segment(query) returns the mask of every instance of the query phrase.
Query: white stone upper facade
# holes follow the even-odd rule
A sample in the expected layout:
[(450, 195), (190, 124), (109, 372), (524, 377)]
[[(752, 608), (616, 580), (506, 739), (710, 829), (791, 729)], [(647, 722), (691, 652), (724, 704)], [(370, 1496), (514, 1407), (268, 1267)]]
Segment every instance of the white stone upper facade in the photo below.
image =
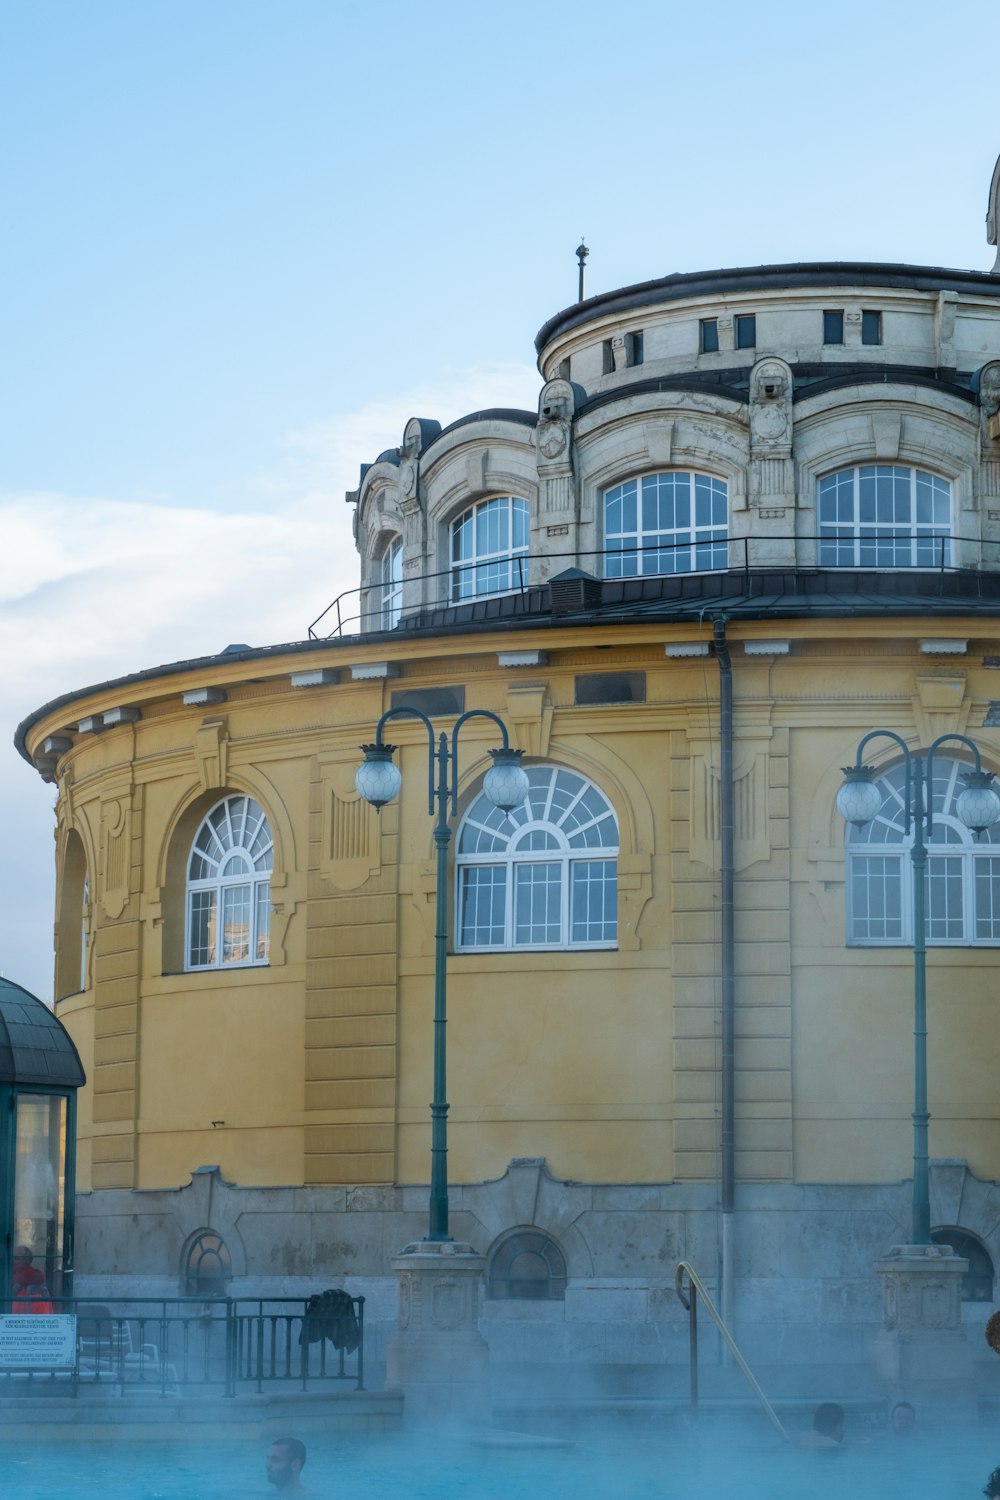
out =
[(408, 421), (401, 445), (365, 468), (354, 501), (363, 585), (348, 630), (391, 629), (426, 612), (529, 591), (571, 567), (599, 579), (762, 569), (1000, 570), (1000, 276), (973, 272), (840, 263), (768, 267), (673, 276), (588, 299), (551, 318), (537, 337), (538, 363), (544, 380), (537, 412), (499, 410), (475, 413), (443, 429), (426, 418)]

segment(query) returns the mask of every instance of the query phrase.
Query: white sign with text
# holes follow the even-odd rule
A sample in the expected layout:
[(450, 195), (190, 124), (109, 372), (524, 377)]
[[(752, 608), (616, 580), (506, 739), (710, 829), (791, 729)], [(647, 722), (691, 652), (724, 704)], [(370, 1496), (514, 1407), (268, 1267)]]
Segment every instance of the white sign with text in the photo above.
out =
[(73, 1369), (75, 1362), (76, 1334), (76, 1317), (72, 1315), (33, 1314), (29, 1315), (0, 1315), (0, 1369)]

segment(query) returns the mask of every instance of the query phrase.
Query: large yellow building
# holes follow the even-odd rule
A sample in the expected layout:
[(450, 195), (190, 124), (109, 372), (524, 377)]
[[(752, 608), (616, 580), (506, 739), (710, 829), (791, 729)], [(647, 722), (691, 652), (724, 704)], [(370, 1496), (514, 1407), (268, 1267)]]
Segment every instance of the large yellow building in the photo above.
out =
[[(425, 726), (416, 718), (391, 720), (403, 793), (378, 816), (355, 791), (355, 771), (384, 711), (407, 705), (447, 732), (471, 708), (502, 718), (530, 776), (529, 802), (506, 817), (482, 797), (495, 726), (479, 716), (462, 723), (449, 883), (448, 1078), (452, 1230), (489, 1257), (482, 1329), (506, 1363), (639, 1364), (661, 1358), (676, 1328), (672, 1267), (683, 1255), (713, 1278), (722, 1259), (728, 1304), (749, 1335), (777, 1320), (806, 1329), (801, 1355), (879, 1320), (875, 1257), (909, 1235), (914, 939), (901, 749), (887, 738), (866, 747), (884, 798), (878, 818), (846, 835), (835, 796), (866, 732), (889, 729), (915, 754), (956, 731), (975, 741), (987, 769), (1000, 769), (1000, 275), (837, 263), (678, 275), (585, 300), (552, 318), (538, 335), (539, 411), (479, 411), (446, 428), (414, 418), (397, 448), (365, 467), (354, 495), (362, 587), (296, 645), (226, 651), (67, 694), (19, 727), (21, 753), (58, 786), (57, 1011), (80, 1051), (90, 1082), (81, 1096), (77, 1284), (84, 1292), (198, 1290), (217, 1276), (235, 1289), (294, 1290), (338, 1283), (368, 1294), (375, 1333), (395, 1317), (391, 1257), (426, 1229), (436, 884)], [(1000, 1241), (997, 966), (1000, 939), (1000, 830), (974, 837), (955, 811), (970, 751), (957, 741), (936, 751), (927, 893), (932, 1224), (972, 1257), (966, 1295), (989, 1298)]]

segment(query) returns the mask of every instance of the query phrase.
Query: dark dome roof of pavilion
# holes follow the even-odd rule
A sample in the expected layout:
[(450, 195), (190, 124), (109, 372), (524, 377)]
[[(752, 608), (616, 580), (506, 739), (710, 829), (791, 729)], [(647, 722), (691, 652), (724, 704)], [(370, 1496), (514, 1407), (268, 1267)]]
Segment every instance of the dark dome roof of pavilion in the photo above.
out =
[(0, 1084), (31, 1085), (61, 1089), (82, 1086), (87, 1080), (75, 1045), (61, 1023), (43, 1002), (12, 981), (0, 978)]

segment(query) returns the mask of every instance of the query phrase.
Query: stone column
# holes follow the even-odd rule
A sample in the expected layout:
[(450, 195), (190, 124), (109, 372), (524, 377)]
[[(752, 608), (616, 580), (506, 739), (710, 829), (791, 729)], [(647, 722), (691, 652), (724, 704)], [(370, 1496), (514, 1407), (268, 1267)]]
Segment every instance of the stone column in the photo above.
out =
[(393, 1263), (400, 1289), (398, 1332), (387, 1347), (387, 1384), (404, 1390), (406, 1420), (484, 1419), (488, 1403), (488, 1347), (478, 1330), (479, 1294), (485, 1261), (469, 1244), (460, 1241), (436, 1242), (424, 1241), (407, 1245)]
[(874, 1266), (883, 1283), (884, 1327), (876, 1337), (874, 1350), (877, 1372), (888, 1385), (892, 1399), (907, 1398), (975, 1411), (975, 1385), (972, 1349), (964, 1335), (960, 1315), (962, 1278), (969, 1264), (946, 1245), (895, 1245)]

